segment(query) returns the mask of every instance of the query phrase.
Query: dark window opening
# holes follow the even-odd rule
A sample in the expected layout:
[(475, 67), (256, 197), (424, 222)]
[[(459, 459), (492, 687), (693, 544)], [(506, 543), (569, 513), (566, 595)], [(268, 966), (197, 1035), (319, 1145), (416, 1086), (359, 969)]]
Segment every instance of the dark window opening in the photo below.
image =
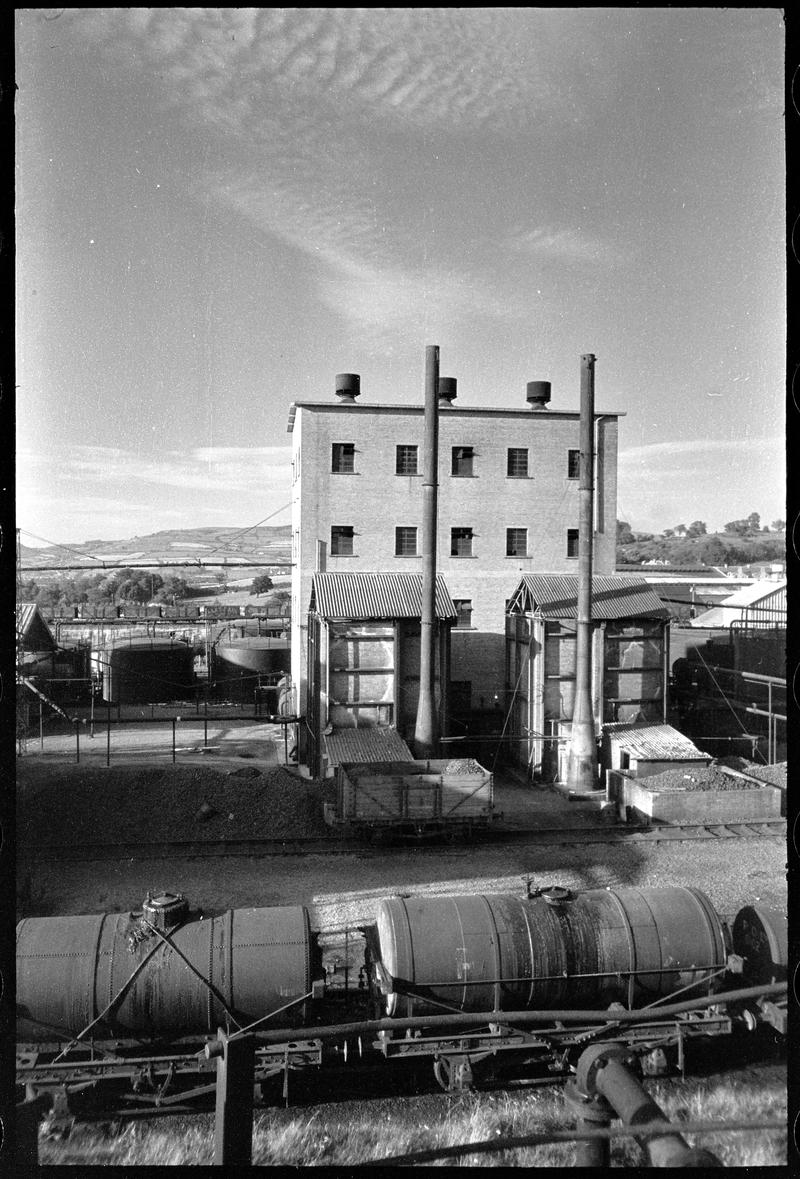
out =
[(331, 470), (335, 473), (354, 473), (354, 467), (355, 447), (354, 443), (332, 443), (332, 465)]
[(395, 556), (417, 556), (417, 527), (397, 527), (395, 530), (396, 537), (395, 544)]
[(398, 445), (396, 448), (396, 474), (401, 475), (414, 475), (418, 474), (418, 447), (415, 445)]
[(472, 528), (451, 528), (451, 556), (458, 557), (468, 557), (472, 556), (473, 532)]
[(353, 555), (354, 547), (354, 528), (351, 526), (332, 526), (331, 531), (331, 556), (348, 556)]
[(579, 544), (579, 529), (567, 529), (567, 558), (577, 558), (579, 554), (578, 552)]
[(568, 478), (577, 480), (580, 476), (580, 449), (570, 449), (568, 452)]
[(457, 614), (457, 618), (455, 626), (456, 629), (471, 629), (472, 623), (472, 601), (464, 599), (454, 599), (454, 604)]
[(454, 476), (473, 476), (474, 451), (472, 447), (457, 446), (452, 448), (452, 459), (451, 474)]
[(507, 473), (508, 477), (528, 477), (528, 448), (509, 448), (507, 460)]
[(507, 528), (506, 533), (506, 555), (510, 557), (527, 557), (527, 528)]

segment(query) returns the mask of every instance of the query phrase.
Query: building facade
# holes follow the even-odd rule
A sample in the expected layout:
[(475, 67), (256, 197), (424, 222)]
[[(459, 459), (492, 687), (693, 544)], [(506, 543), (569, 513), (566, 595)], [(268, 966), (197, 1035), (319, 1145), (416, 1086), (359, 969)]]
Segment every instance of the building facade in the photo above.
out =
[[(523, 573), (577, 571), (578, 547), (579, 412), (528, 407), (521, 396), (521, 408), (459, 407), (439, 399), (437, 569), (443, 576), (458, 613), (451, 644), (451, 705), (464, 709), (503, 707), (505, 679), (505, 606)], [(421, 572), (424, 406), (356, 403), (353, 397), (322, 402), (297, 402), (291, 406), (288, 428), (292, 438), (292, 672), (300, 713), (306, 706), (308, 618), (312, 579), (315, 572)], [(595, 413), (595, 510), (594, 569), (599, 573), (614, 572), (616, 539), (618, 412)]]

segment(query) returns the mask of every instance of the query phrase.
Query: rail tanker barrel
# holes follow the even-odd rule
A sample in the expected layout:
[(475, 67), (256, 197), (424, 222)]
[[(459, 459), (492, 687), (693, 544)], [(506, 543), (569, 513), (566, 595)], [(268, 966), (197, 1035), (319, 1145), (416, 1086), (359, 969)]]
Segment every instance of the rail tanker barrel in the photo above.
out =
[(378, 978), (386, 996), (386, 1015), (399, 1017), (443, 1012), (570, 1008), (594, 1009), (618, 1000), (629, 1007), (642, 1005), (709, 978), (726, 966), (729, 933), (704, 894), (693, 888), (678, 887), (659, 889), (592, 890), (577, 894), (555, 887), (527, 899), (510, 895), (390, 898), (380, 903), (376, 923)]
[(744, 958), (743, 979), (747, 986), (758, 986), (787, 980), (788, 971), (788, 922), (785, 912), (759, 905), (743, 907), (735, 917), (731, 932), (734, 953)]
[[(314, 978), (321, 970), (305, 906), (236, 909), (202, 919), (196, 917), (156, 932), (158, 897), (152, 906), (145, 903), (144, 915), (153, 919), (148, 925), (138, 913), (24, 919), (17, 927), (17, 1023), (26, 1038), (53, 1038), (54, 1031), (76, 1035), (109, 1009), (94, 1035), (106, 1032), (178, 1036), (212, 1033), (226, 1024), (226, 1007), (243, 1026), (308, 995)], [(301, 1003), (281, 1013), (280, 1026), (303, 1023), (305, 1005)]]

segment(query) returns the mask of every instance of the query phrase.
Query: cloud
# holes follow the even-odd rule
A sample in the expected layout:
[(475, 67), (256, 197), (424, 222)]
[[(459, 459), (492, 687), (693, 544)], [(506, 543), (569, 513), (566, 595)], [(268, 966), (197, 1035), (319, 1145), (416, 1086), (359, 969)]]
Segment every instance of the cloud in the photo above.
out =
[(785, 439), (781, 436), (757, 438), (717, 439), (702, 438), (686, 440), (677, 440), (648, 444), (642, 446), (621, 448), (619, 452), (619, 467), (667, 460), (694, 460), (705, 455), (735, 457), (739, 455), (751, 455), (755, 449), (761, 449), (780, 454), (785, 451)]
[[(127, 501), (132, 489), (147, 487), (200, 490), (210, 494), (228, 495), (239, 492), (252, 496), (254, 487), (266, 494), (284, 493), (288, 502), (290, 495), (290, 447), (233, 448), (213, 447), (199, 448), (186, 452), (174, 451), (155, 457), (145, 457), (135, 452), (114, 447), (84, 446), (73, 448), (69, 457), (60, 463), (58, 479), (70, 488), (70, 494), (76, 494), (75, 489), (95, 485), (124, 489)], [(51, 460), (25, 451), (18, 458), (20, 472), (33, 471)], [(85, 504), (88, 498), (83, 491), (78, 491)]]
[(526, 254), (541, 260), (552, 260), (560, 262), (599, 263), (617, 262), (620, 258), (619, 251), (601, 240), (583, 232), (579, 227), (558, 229), (547, 227), (538, 227), (533, 229), (513, 231), (502, 244), (508, 251)]

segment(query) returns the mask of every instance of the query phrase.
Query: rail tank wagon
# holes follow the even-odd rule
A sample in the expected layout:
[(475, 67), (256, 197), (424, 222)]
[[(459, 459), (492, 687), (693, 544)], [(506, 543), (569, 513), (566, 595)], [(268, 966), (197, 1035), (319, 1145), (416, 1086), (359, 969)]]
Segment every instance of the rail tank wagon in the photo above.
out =
[(400, 1017), (438, 1013), (447, 1008), (463, 1012), (566, 1008), (600, 1008), (618, 1000), (628, 1007), (644, 1005), (687, 986), (708, 980), (725, 968), (730, 934), (705, 895), (692, 887), (653, 889), (592, 890), (575, 895), (565, 888), (551, 888), (529, 898), (507, 895), (389, 898), (380, 903), (376, 924), (378, 973), (387, 1015)]
[(322, 974), (305, 906), (236, 909), (205, 918), (187, 917), (180, 900), (169, 895), (147, 900), (141, 913), (24, 919), (17, 927), (17, 1024), (27, 1039), (52, 1038), (54, 1031), (76, 1035), (97, 1021), (119, 1034), (188, 1035), (215, 1033), (229, 1012), (244, 1025), (281, 1009), (282, 1026), (304, 1022), (302, 999), (310, 993), (313, 978)]

